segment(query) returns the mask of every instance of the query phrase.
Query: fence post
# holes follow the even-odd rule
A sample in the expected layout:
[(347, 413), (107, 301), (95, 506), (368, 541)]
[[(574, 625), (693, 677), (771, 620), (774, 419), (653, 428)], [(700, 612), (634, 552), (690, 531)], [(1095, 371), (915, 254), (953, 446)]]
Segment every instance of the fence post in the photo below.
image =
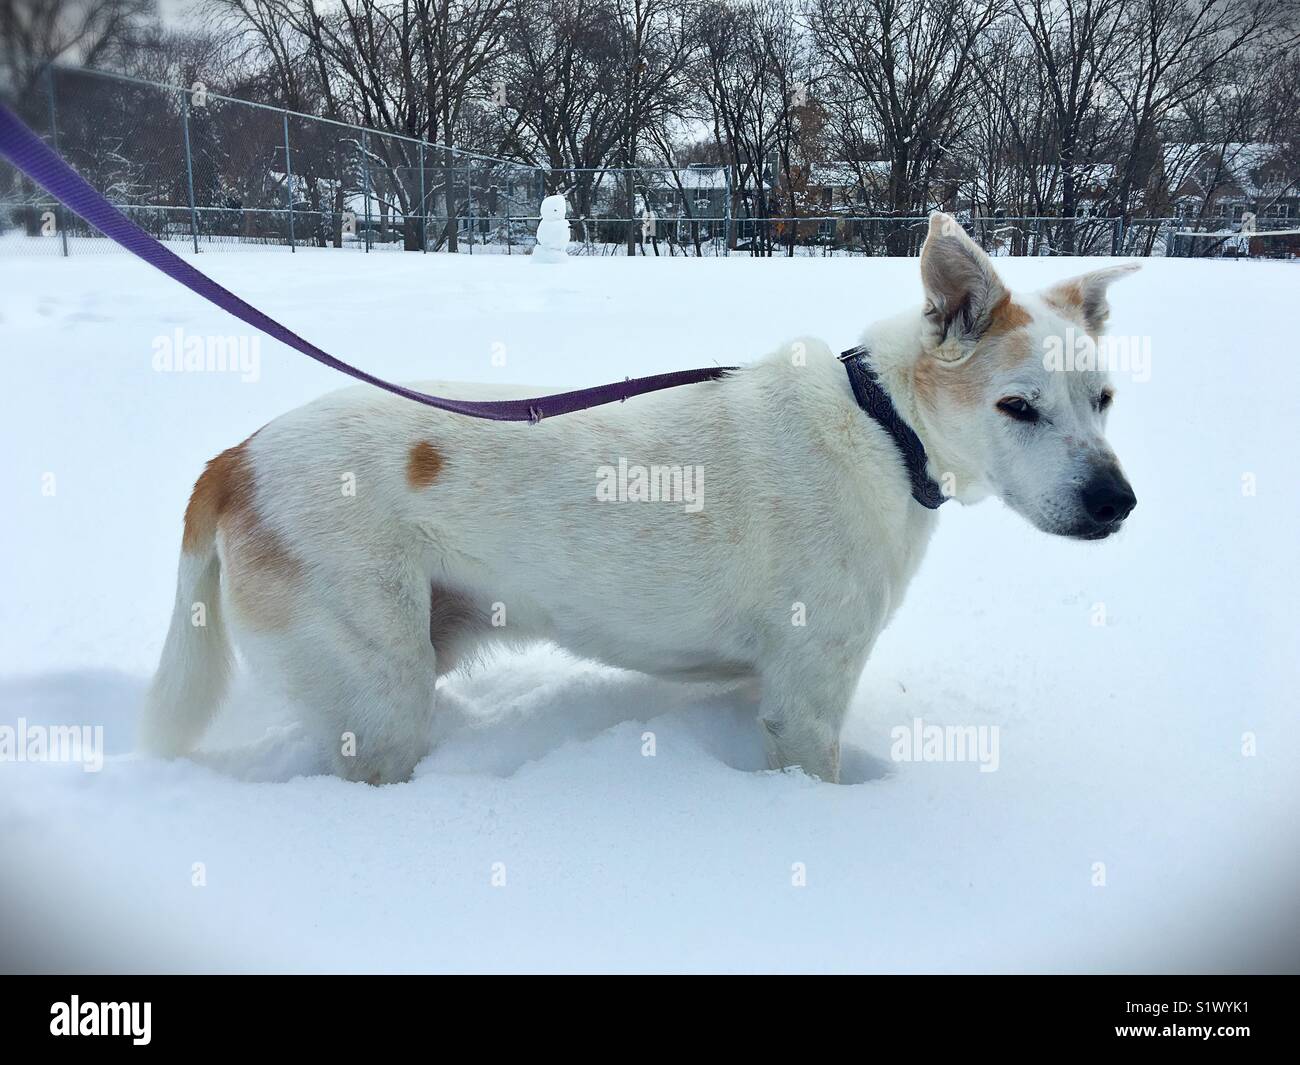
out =
[(289, 237), (291, 253), (296, 253), (296, 247), (293, 208), (292, 179), (293, 175), (290, 154), (289, 131), (287, 116), (287, 111), (282, 112), (285, 160), (286, 166), (286, 199), (288, 215)]
[(731, 236), (732, 216), (731, 170), (729, 164), (724, 169), (724, 232), (723, 236), (724, 256), (729, 257)]
[(454, 187), (457, 150), (451, 146), (449, 155), (444, 150), (444, 181), (445, 193), (444, 197), (447, 211), (446, 232), (448, 252), (459, 253), (459, 217), (458, 206), (455, 201), (455, 191)]
[[(59, 145), (54, 80), (54, 70), (53, 63), (48, 63), (45, 68), (52, 140), (54, 151), (59, 153)], [(56, 200), (55, 209), (56, 225), (60, 233), (63, 257), (68, 257), (69, 251), (66, 228), (66, 214), (61, 205)]]
[(199, 253), (197, 233), (197, 216), (193, 177), (192, 154), (189, 124), (190, 98), (190, 91), (182, 91), (183, 106), (182, 112), (188, 195), (192, 241), (195, 254)]
[(1115, 219), (1113, 230), (1113, 254), (1117, 256), (1123, 254), (1124, 240), (1124, 222), (1122, 217)]
[(366, 253), (370, 252), (371, 232), (370, 182), (369, 163), (369, 138), (367, 130), (363, 130), (362, 137), (363, 189), (365, 213), (365, 249)]
[(421, 249), (423, 254), (427, 254), (427, 205), (425, 179), (425, 143), (422, 139), (419, 146), (419, 161), (420, 175), (419, 179), (420, 201)]
[(637, 242), (636, 238), (637, 226), (635, 215), (635, 177), (633, 169), (629, 166), (623, 170), (625, 186), (626, 211), (628, 220), (626, 240), (629, 257), (634, 257), (636, 253)]
[(466, 178), (467, 200), (467, 213), (469, 220), (469, 241), (470, 253), (472, 256), (474, 247), (476, 222), (474, 214), (474, 209), (472, 185), (472, 157), (467, 157)]

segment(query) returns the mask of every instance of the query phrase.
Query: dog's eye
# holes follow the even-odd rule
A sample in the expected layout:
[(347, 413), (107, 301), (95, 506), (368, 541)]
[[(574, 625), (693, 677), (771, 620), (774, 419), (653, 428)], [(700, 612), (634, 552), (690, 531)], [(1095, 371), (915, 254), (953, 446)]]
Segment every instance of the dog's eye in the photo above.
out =
[(1097, 411), (1102, 412), (1109, 408), (1113, 400), (1113, 393), (1109, 392), (1102, 392), (1099, 396), (1096, 403)]
[(1029, 423), (1036, 422), (1039, 418), (1039, 412), (1026, 400), (1020, 397), (1005, 397), (996, 404), (997, 409), (1002, 413), (1016, 420)]

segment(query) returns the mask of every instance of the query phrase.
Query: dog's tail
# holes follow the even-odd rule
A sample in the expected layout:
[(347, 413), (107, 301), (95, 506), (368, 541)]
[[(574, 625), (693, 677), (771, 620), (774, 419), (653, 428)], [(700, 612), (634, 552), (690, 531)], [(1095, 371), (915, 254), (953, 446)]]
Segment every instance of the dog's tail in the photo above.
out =
[(140, 747), (148, 753), (171, 758), (192, 751), (224, 697), (234, 658), (223, 618), (220, 581), (221, 566), (215, 540), (215, 521), (195, 520), (194, 509), (200, 499), (201, 480), (186, 516), (185, 541), (180, 559), (175, 603), (159, 666), (147, 696), (140, 733)]

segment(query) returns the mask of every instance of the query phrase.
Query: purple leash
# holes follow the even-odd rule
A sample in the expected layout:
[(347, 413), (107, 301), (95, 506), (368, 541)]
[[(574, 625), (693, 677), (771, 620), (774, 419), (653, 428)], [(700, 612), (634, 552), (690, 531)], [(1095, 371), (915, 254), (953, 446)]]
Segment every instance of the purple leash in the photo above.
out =
[(334, 357), (294, 333), (196, 269), (133, 223), (72, 169), (8, 108), (0, 103), (0, 155), (80, 217), (133, 254), (222, 309), (308, 357), (356, 379), (418, 403), (470, 417), (502, 421), (531, 421), (576, 412), (656, 391), (724, 378), (737, 367), (711, 367), (665, 373), (535, 398), (497, 401), (456, 400), (429, 395), (384, 380)]

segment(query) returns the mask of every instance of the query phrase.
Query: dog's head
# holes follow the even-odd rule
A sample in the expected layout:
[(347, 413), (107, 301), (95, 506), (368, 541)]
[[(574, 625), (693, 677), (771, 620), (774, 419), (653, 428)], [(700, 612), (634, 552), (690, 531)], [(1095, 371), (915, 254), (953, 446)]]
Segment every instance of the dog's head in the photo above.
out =
[(1095, 344), (1107, 317), (1106, 289), (1112, 281), (1137, 268), (1130, 263), (1094, 271), (1030, 296), (1013, 296), (997, 275), (988, 256), (949, 215), (934, 214), (922, 253), (921, 270), (926, 299), (922, 353), (912, 372), (917, 412), (942, 456), (953, 458), (956, 495), (975, 498), (990, 491), (1044, 532), (1082, 539), (1102, 539), (1118, 529), (1135, 505), (1135, 495), (1103, 433), (1114, 390), (1098, 358), (1062, 359), (1061, 354)]

